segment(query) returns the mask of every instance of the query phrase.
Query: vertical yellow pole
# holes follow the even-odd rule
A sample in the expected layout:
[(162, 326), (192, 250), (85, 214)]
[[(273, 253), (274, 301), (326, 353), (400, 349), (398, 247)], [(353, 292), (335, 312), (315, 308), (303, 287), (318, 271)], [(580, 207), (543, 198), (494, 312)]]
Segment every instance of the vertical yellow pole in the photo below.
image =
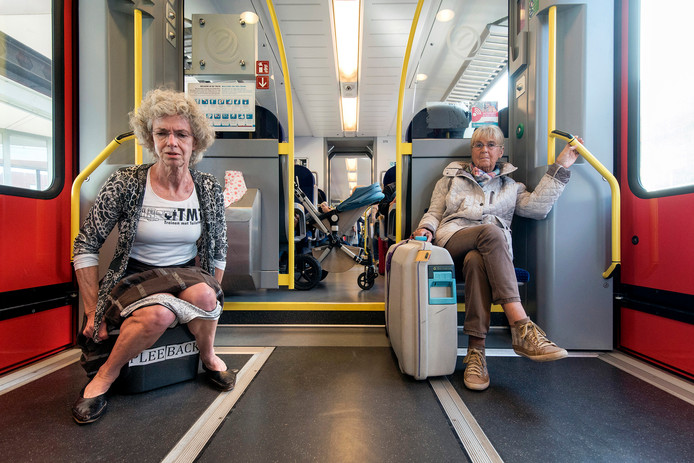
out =
[(396, 119), (396, 242), (402, 241), (402, 224), (403, 220), (402, 207), (403, 203), (402, 190), (402, 155), (412, 155), (412, 143), (403, 143), (402, 136), (402, 123), (403, 117), (404, 95), (407, 73), (412, 45), (416, 29), (424, 0), (419, 0), (415, 12), (412, 23), (405, 53), (401, 75), (398, 100), (398, 107)]
[(80, 219), (80, 193), (82, 184), (97, 167), (113, 153), (122, 143), (131, 139), (135, 138), (132, 132), (128, 132), (118, 136), (107, 145), (107, 147), (74, 179), (71, 191), (71, 218), (70, 251), (71, 261), (73, 258), (73, 251), (74, 241), (79, 231)]
[(555, 162), (555, 142), (554, 138), (551, 134), (556, 129), (556, 5), (549, 8), (549, 17), (548, 64), (548, 117), (547, 122), (548, 134), (547, 157), (548, 166)]
[[(142, 11), (135, 8), (134, 13), (134, 106), (135, 112), (139, 108), (142, 98)], [(142, 149), (141, 145), (136, 142), (135, 145), (135, 164), (139, 165), (143, 163)]]
[(284, 45), (276, 14), (272, 0), (267, 0), (268, 8), (271, 16), (280, 54), (285, 85), (285, 92), (287, 105), (288, 119), (288, 144), (280, 143), (279, 153), (288, 155), (288, 171), (287, 192), (286, 192), (288, 212), (287, 218), (288, 232), (288, 277), (286, 283), (289, 289), (294, 289), (294, 254), (295, 250), (294, 241), (294, 121), (290, 78)]

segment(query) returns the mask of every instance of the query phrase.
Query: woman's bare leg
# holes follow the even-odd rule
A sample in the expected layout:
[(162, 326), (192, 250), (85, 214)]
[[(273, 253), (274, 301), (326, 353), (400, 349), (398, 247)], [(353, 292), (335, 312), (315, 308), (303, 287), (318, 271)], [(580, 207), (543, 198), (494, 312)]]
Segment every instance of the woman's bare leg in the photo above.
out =
[(502, 304), (503, 310), (509, 322), (510, 326), (512, 326), (518, 321), (527, 318), (527, 315), (521, 303), (522, 302), (511, 302)]
[[(209, 320), (197, 318), (188, 322), (188, 328), (195, 337), (200, 353), (201, 360), (204, 366), (213, 371), (225, 371), (227, 368), (225, 362), (214, 353), (214, 341), (216, 333), (217, 320)], [(216, 308), (217, 302), (215, 291), (210, 286), (205, 283), (200, 283), (190, 287), (183, 291), (178, 295), (179, 298), (187, 301), (208, 312), (212, 311)]]
[(135, 357), (144, 350), (152, 346), (163, 333), (175, 320), (175, 314), (163, 306), (156, 305), (141, 308), (135, 311), (124, 321), (120, 328), (120, 333), (112, 351), (107, 360), (100, 368), (97, 373), (85, 389), (83, 396), (87, 398), (95, 397), (106, 392), (119, 375), (122, 367), (131, 359)]

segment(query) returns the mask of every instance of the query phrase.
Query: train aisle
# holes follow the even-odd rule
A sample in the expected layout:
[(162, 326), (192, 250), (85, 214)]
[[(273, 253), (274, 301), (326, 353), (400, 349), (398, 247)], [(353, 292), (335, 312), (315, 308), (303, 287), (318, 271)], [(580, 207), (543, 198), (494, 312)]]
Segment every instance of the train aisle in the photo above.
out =
[[(539, 363), (520, 358), (510, 351), (487, 352), (490, 387), (482, 393), (469, 390), (464, 386), (462, 368), (447, 378), (502, 459), (509, 462), (534, 461), (557, 462), (595, 462), (599, 461), (680, 462), (691, 461), (694, 430), (694, 385), (619, 353), (588, 355), (571, 353), (569, 358), (555, 362)], [(630, 371), (624, 371), (615, 364)]]
[[(4, 461), (70, 462), (93, 461), (210, 461), (266, 462), (273, 461), (387, 462), (492, 461), (689, 461), (694, 427), (694, 386), (621, 354), (571, 353), (568, 359), (542, 365), (514, 355), (505, 345), (505, 329), (496, 329), (487, 354), (492, 386), (485, 392), (468, 391), (462, 384), (462, 364), (453, 375), (418, 382), (401, 374), (382, 327), (247, 327), (219, 326), (218, 350), (230, 367), (242, 368), (235, 391), (218, 394), (201, 378), (138, 395), (113, 395), (107, 412), (97, 423), (78, 427), (70, 417), (70, 406), (86, 381), (74, 350), (0, 378), (0, 454)], [(44, 375), (23, 384), (33, 372)]]

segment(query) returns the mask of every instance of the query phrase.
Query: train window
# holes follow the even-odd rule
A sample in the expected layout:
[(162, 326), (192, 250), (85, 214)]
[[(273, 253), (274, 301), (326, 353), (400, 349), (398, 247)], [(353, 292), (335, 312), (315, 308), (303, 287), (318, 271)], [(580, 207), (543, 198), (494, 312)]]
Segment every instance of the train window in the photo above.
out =
[(690, 35), (687, 27), (672, 27), (673, 18), (685, 18), (694, 16), (694, 3), (689, 0), (641, 0), (640, 5), (633, 5), (630, 23), (630, 33), (638, 32), (639, 36), (632, 42), (639, 45), (630, 49), (630, 82), (634, 83), (630, 89), (630, 109), (637, 107), (638, 120), (629, 120), (630, 134), (629, 153), (630, 163), (629, 182), (636, 195), (643, 197), (651, 197), (694, 192), (694, 165), (690, 160), (691, 135), (694, 131), (694, 91), (689, 72), (675, 72), (672, 65), (685, 59), (680, 44), (690, 43)]
[(497, 106), (498, 110), (508, 107), (508, 96), (509, 92), (508, 81), (508, 69), (505, 69), (488, 88), (480, 98), (480, 101), (497, 101), (498, 105)]
[(53, 29), (54, 19), (52, 11), (53, 4), (52, 0), (35, 0), (31, 2), (1, 2), (0, 7), (0, 56), (4, 64), (0, 69), (0, 189), (4, 193), (40, 197), (47, 196), (56, 182), (56, 165), (53, 146), (53, 116), (54, 112), (53, 89)]

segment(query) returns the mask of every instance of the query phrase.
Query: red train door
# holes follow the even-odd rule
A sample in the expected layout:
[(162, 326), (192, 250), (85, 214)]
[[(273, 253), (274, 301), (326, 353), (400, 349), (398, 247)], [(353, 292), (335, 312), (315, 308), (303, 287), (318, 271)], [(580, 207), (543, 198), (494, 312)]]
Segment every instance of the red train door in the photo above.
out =
[(74, 344), (75, 320), (73, 280), (69, 252), (70, 187), (73, 176), (73, 123), (73, 21), (76, 17), (72, 0), (4, 3), (0, 10), (0, 46), (3, 64), (0, 68), (1, 117), (0, 122), (0, 284), (0, 373), (11, 370)]
[(621, 61), (620, 142), (617, 151), (621, 159), (622, 211), (622, 241), (621, 298), (618, 302), (619, 330), (619, 347), (690, 378), (694, 378), (694, 261), (694, 241), (691, 237), (694, 225), (694, 170), (690, 142), (694, 128), (694, 91), (688, 74), (662, 64), (670, 62), (668, 54), (676, 55), (677, 32), (667, 25), (675, 18), (694, 12), (694, 5), (682, 6), (683, 12), (638, 0), (622, 0), (621, 5), (621, 24), (619, 53)]

